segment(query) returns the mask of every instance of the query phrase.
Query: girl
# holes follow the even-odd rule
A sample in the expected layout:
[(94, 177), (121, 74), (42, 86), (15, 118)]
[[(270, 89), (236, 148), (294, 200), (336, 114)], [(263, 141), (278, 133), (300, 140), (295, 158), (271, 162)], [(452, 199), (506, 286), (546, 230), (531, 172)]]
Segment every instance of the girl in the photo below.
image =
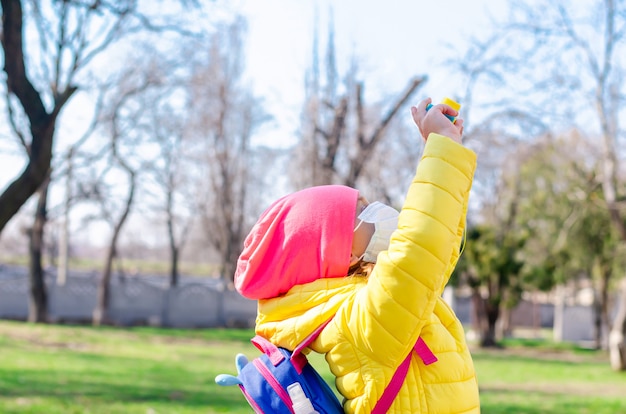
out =
[[(442, 104), (426, 109), (431, 100), (427, 99), (411, 109), (413, 119), (426, 141), (424, 151), (400, 214), (379, 203), (369, 204), (355, 189), (336, 185), (313, 187), (286, 196), (273, 203), (262, 215), (246, 239), (237, 266), (234, 283), (241, 294), (258, 302), (256, 332), (277, 345), (291, 350), (318, 327), (327, 324), (309, 348), (324, 355), (336, 380), (336, 387), (344, 397), (344, 412), (349, 413), (369, 413), (373, 411), (398, 368), (406, 358), (410, 358), (409, 371), (388, 412), (395, 413), (480, 413), (477, 380), (461, 323), (440, 296), (458, 260), (469, 196), (477, 155), (462, 145), (463, 121), (450, 122), (446, 115), (457, 116), (457, 110)], [(421, 341), (423, 353), (413, 352), (414, 346)], [(424, 352), (435, 358), (424, 359)]]

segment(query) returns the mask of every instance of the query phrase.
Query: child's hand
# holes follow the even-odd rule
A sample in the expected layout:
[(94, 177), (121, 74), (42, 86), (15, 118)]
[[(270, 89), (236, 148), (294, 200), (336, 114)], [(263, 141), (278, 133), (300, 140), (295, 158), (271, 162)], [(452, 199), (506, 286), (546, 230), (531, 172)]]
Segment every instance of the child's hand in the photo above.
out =
[(453, 124), (444, 114), (450, 115), (454, 117), (458, 115), (457, 111), (447, 105), (441, 104), (434, 105), (427, 111), (426, 106), (432, 102), (431, 98), (427, 98), (419, 103), (416, 107), (411, 107), (411, 112), (413, 119), (425, 141), (431, 133), (437, 133), (448, 137), (462, 145), (463, 121), (460, 117)]

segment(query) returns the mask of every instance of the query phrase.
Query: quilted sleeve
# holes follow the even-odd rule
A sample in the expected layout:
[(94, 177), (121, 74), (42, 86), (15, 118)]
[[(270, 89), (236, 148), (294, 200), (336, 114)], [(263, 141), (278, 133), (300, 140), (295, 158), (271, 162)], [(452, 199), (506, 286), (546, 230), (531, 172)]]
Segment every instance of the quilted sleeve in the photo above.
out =
[(366, 287), (359, 291), (353, 306), (343, 308), (338, 322), (346, 328), (355, 346), (361, 349), (373, 359), (394, 367), (407, 355), (433, 311), (437, 297), (441, 294), (459, 257), (459, 249), (464, 229), (469, 194), (476, 165), (476, 154), (445, 136), (430, 134), (415, 176), (410, 186), (399, 219), (399, 226), (392, 236), (389, 251), (380, 253), (377, 263)]

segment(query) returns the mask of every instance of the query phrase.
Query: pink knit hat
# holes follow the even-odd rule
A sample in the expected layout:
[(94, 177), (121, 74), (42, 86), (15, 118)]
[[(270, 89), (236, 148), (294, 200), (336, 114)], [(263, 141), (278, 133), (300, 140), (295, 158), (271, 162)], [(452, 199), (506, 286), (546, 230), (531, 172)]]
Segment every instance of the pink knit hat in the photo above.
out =
[(285, 196), (273, 203), (261, 216), (244, 241), (244, 248), (238, 260), (234, 281), (236, 289), (244, 296), (251, 299), (265, 299), (280, 296), (296, 285), (308, 283), (321, 278), (341, 277), (346, 276), (349, 266), (358, 191), (349, 187), (337, 185), (329, 185), (308, 188)]

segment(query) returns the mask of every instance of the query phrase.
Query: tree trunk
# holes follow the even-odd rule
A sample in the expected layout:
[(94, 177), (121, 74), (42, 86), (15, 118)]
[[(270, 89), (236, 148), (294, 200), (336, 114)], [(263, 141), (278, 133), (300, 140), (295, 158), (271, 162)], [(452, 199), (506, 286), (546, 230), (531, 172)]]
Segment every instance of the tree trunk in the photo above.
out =
[(26, 74), (23, 49), (23, 18), (21, 1), (2, 0), (2, 45), (4, 52), (4, 69), (6, 73), (8, 92), (14, 94), (22, 105), (31, 125), (32, 141), (29, 150), (29, 162), (23, 171), (4, 191), (0, 196), (0, 232), (11, 218), (17, 213), (22, 206), (42, 185), (48, 173), (51, 159), (54, 121), (48, 114), (36, 90), (27, 78)]
[(500, 312), (499, 306), (499, 302), (494, 302), (487, 299), (483, 299), (485, 310), (486, 323), (482, 325), (484, 328), (481, 335), (480, 347), (497, 347), (496, 334), (496, 324), (498, 320)]
[(59, 245), (58, 265), (57, 270), (57, 285), (62, 286), (66, 284), (69, 264), (69, 236), (72, 185), (73, 175), (73, 149), (70, 149), (67, 156), (67, 167), (66, 190), (65, 198), (63, 206), (63, 222), (61, 230)]
[(179, 272), (178, 268), (179, 258), (179, 249), (175, 246), (171, 246), (171, 256), (170, 279), (170, 287), (176, 287), (179, 282)]
[(626, 278), (621, 281), (619, 301), (619, 307), (609, 337), (609, 343), (610, 361), (612, 369), (616, 371), (626, 371)]
[(608, 333), (610, 332), (609, 301), (609, 287), (612, 276), (612, 270), (610, 266), (603, 269), (602, 278), (602, 282), (600, 294), (600, 314), (601, 338), (600, 349), (606, 350), (608, 345)]
[(135, 188), (135, 174), (127, 165), (122, 164), (130, 176), (129, 183), (129, 192), (124, 210), (114, 228), (110, 243), (107, 252), (104, 269), (99, 283), (96, 307), (94, 310), (92, 324), (98, 326), (109, 322), (108, 312), (110, 293), (110, 284), (113, 262), (116, 256), (117, 244), (118, 239), (124, 224), (131, 210), (134, 198)]
[(21, 1), (7, 0), (0, 0), (2, 11), (2, 48), (4, 52), (4, 70), (6, 74), (7, 91), (18, 99), (30, 124), (31, 141), (27, 149), (29, 157), (28, 164), (19, 176), (0, 195), (0, 234), (8, 222), (37, 190), (47, 178), (51, 163), (55, 126), (57, 117), (61, 110), (77, 89), (73, 86), (68, 86), (64, 91), (57, 91), (54, 98), (54, 107), (48, 113), (39, 93), (27, 76), (23, 45), (26, 43), (23, 38), (23, 10)]
[(226, 291), (234, 289), (234, 284), (233, 280), (237, 262), (240, 245), (236, 234), (231, 234), (228, 239), (226, 251), (225, 251), (221, 261), (220, 279), (222, 283), (221, 291), (224, 294), (218, 295), (217, 317), (218, 325), (222, 327), (227, 327), (229, 321), (227, 320), (224, 307), (225, 305), (225, 300), (224, 298)]
[[(94, 310), (92, 324), (95, 326), (99, 326), (109, 323), (108, 311), (110, 292), (110, 282), (112, 271), (112, 264), (115, 257), (115, 243), (112, 241), (108, 247), (105, 261), (105, 265), (99, 284), (98, 288), (96, 308)], [(117, 237), (114, 233), (112, 240)]]
[(601, 349), (602, 339), (602, 326), (601, 309), (601, 305), (599, 297), (599, 292), (594, 292), (594, 298), (592, 306), (593, 311), (594, 339), (594, 349)]
[(47, 220), (47, 198), (50, 179), (49, 174), (38, 191), (38, 201), (34, 219), (34, 223), (29, 232), (29, 258), (30, 262), (29, 271), (29, 282), (30, 288), (28, 321), (35, 323), (46, 323), (48, 318), (47, 311), (47, 295), (43, 269), (42, 264), (42, 256), (45, 224)]
[(597, 287), (594, 285), (594, 300), (593, 304), (594, 316), (594, 345), (596, 349), (606, 349), (607, 343), (607, 335), (610, 329), (610, 325), (608, 313), (608, 305), (609, 297), (608, 293), (609, 285), (612, 274), (612, 269), (610, 265), (603, 264), (600, 257), (594, 258), (594, 265), (592, 270), (592, 274), (597, 283)]
[[(178, 285), (179, 277), (178, 263), (179, 259), (179, 250), (176, 241), (174, 230), (173, 198), (173, 193), (171, 189), (168, 189), (166, 206), (167, 212), (167, 225), (170, 254), (170, 287), (175, 287)], [(169, 177), (170, 183), (173, 179)]]
[[(173, 230), (170, 229), (169, 233), (170, 235), (169, 241), (170, 253), (170, 258), (169, 287), (176, 287), (179, 282), (179, 248), (176, 243), (173, 236)], [(168, 227), (172, 227), (171, 226), (168, 222)]]
[(506, 337), (512, 337), (512, 328), (511, 324), (512, 310), (507, 307), (503, 307), (499, 318), (496, 324), (496, 340), (500, 340)]
[(565, 298), (565, 287), (561, 284), (557, 284), (555, 291), (555, 306), (554, 310), (553, 333), (553, 340), (558, 343), (563, 342), (563, 328), (564, 320)]
[(483, 333), (486, 329), (486, 320), (487, 320), (485, 308), (485, 302), (480, 292), (480, 288), (477, 286), (472, 286), (472, 294), (471, 298), (472, 302), (472, 324), (473, 328), (477, 335), (481, 338)]

